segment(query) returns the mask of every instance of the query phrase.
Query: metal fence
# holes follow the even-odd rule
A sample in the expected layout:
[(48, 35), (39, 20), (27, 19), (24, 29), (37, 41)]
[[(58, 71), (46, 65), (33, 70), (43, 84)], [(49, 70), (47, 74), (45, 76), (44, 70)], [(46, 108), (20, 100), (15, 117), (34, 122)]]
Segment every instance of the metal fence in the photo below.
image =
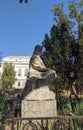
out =
[(48, 117), (40, 118), (22, 118), (6, 117), (7, 118), (4, 117), (0, 119), (0, 130), (83, 130), (83, 116), (59, 116), (57, 117), (52, 117), (46, 118)]

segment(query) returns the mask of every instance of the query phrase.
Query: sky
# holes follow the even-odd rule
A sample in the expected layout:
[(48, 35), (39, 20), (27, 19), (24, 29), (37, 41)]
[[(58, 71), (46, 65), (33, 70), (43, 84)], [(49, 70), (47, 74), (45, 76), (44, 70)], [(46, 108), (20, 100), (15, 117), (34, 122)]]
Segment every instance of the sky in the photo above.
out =
[(53, 5), (57, 3), (66, 1), (67, 2), (69, 0), (32, 0), (27, 4), (24, 3), (24, 1), (21, 5), (19, 2), (19, 0), (0, 0), (0, 52), (2, 52), (2, 57), (4, 57), (12, 55), (32, 55), (35, 45), (41, 45), (44, 39), (44, 37), (46, 33), (49, 34), (50, 32), (51, 27), (54, 22), (53, 19), (54, 16), (51, 10), (53, 7)]

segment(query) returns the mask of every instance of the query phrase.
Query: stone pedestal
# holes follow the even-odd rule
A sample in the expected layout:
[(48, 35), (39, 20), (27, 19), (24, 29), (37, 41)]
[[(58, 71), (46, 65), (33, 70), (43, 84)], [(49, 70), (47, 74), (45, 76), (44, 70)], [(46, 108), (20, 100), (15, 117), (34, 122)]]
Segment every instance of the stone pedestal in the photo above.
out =
[(22, 109), (21, 107), (22, 113), (21, 112), (22, 116), (23, 117), (53, 117), (57, 115), (56, 101), (55, 97), (55, 93), (52, 92), (52, 90), (51, 92), (47, 86), (43, 87), (42, 87), (38, 89), (34, 90), (29, 94), (22, 100)]

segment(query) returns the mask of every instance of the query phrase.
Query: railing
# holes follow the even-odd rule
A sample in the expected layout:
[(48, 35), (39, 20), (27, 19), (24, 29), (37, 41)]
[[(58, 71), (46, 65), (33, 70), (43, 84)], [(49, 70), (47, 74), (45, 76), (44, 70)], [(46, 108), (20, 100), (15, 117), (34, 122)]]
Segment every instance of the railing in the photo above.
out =
[(0, 130), (83, 130), (83, 116), (59, 116), (57, 117), (52, 117), (46, 118), (48, 117), (40, 118), (20, 118), (8, 117), (4, 118), (4, 117), (0, 119)]

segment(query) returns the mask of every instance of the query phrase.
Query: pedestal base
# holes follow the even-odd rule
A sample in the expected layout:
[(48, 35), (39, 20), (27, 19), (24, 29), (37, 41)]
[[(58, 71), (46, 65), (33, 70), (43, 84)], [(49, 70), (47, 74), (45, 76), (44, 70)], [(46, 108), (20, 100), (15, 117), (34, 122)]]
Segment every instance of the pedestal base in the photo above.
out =
[(28, 117), (26, 118), (31, 117), (55, 117), (57, 115), (56, 104), (56, 100), (52, 100), (44, 101), (45, 100), (41, 101), (31, 101), (23, 100), (22, 103), (22, 117)]
[(55, 93), (53, 93), (53, 92), (49, 90), (48, 86), (44, 86), (38, 89), (33, 90), (32, 92), (25, 96), (25, 97), (22, 101), (21, 113), (22, 117), (53, 117), (57, 115), (57, 111), (56, 102)]

